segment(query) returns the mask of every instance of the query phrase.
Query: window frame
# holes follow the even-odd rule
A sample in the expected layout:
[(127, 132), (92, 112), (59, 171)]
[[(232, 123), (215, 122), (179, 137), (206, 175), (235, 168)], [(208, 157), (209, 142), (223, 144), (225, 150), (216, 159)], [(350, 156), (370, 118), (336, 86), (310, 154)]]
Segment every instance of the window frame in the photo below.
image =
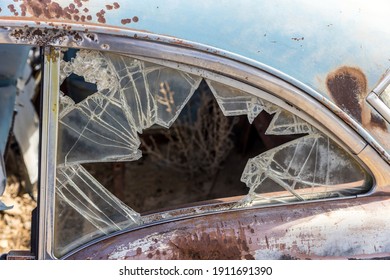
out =
[(390, 123), (390, 107), (385, 104), (382, 99), (382, 94), (384, 94), (385, 90), (390, 87), (390, 71), (379, 83), (367, 97), (367, 102), (378, 111), (378, 112), (386, 121)]
[[(44, 108), (46, 108), (46, 113), (43, 122), (47, 124), (46, 129), (42, 134), (47, 136), (46, 141), (43, 141), (42, 158), (47, 158), (46, 165), (42, 161), (42, 178), (46, 181), (41, 181), (44, 185), (41, 198), (41, 211), (45, 211), (45, 217), (41, 217), (41, 228), (45, 228), (45, 235), (41, 234), (40, 244), (46, 244), (42, 258), (56, 258), (53, 253), (54, 239), (53, 224), (54, 226), (55, 176), (55, 169), (56, 165), (55, 158), (57, 143), (57, 127), (59, 94), (59, 69), (60, 53), (59, 48), (47, 47), (45, 53), (44, 97)], [(194, 74), (243, 90), (248, 93), (273, 103), (307, 121), (312, 125), (320, 129), (346, 150), (353, 154), (353, 152), (327, 129), (314, 119), (310, 117), (303, 111), (296, 108), (285, 101), (262, 90), (215, 72), (175, 62), (145, 57), (135, 56), (136, 58), (170, 67)], [(202, 211), (197, 210), (196, 206), (165, 211), (147, 215), (145, 217), (149, 222), (140, 226), (125, 230), (126, 232), (133, 231), (144, 227), (176, 220), (184, 218), (194, 217), (214, 213), (238, 210), (233, 208), (235, 199), (228, 200), (202, 206)], [(109, 237), (115, 235), (122, 233), (122, 230), (94, 240), (76, 249), (77, 251), (90, 244)], [(271, 204), (252, 207), (250, 208), (260, 208), (278, 206), (282, 206), (278, 204)], [(351, 198), (349, 197), (312, 200), (309, 202)], [(290, 204), (306, 203), (310, 201), (304, 201), (302, 202), (295, 202)], [(63, 258), (74, 253), (74, 250), (62, 257)], [(168, 216), (162, 220), (162, 216)], [(133, 57), (133, 55), (125, 54)], [(47, 145), (48, 149), (44, 149)], [(363, 166), (365, 165), (360, 161)]]

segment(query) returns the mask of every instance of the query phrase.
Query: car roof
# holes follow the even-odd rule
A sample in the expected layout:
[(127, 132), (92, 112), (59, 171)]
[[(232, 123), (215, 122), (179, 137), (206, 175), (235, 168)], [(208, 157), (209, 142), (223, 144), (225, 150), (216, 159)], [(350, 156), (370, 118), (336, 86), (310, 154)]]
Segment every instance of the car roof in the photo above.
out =
[[(59, 22), (63, 25), (70, 24), (99, 26), (115, 34), (119, 28), (140, 39), (155, 41), (166, 41), (226, 57), (251, 65), (275, 75), (299, 87), (330, 107), (339, 108), (361, 125), (363, 124), (362, 110), (360, 102), (389, 74), (390, 60), (387, 48), (390, 42), (390, 18), (388, 14), (389, 3), (384, 0), (363, 1), (365, 0), (325, 1), (297, 0), (293, 1), (281, 0), (268, 1), (248, 0), (238, 1), (224, 0), (218, 1), (200, 0), (192, 1), (160, 0), (138, 1), (130, 0), (98, 1), (76, 0), (70, 1), (4, 0), (0, 5), (0, 22), (7, 22), (16, 25), (38, 26), (45, 23)], [(386, 144), (389, 134), (389, 125), (374, 112), (371, 123), (366, 127), (385, 150), (390, 151), (390, 143)]]
[(51, 20), (63, 20), (81, 24), (85, 22), (149, 32), (178, 38), (188, 41), (188, 44), (209, 46), (219, 49), (227, 55), (241, 56), (243, 60), (259, 63), (278, 70), (316, 90), (326, 96), (327, 91), (324, 85), (327, 74), (344, 65), (348, 65), (361, 69), (367, 79), (368, 90), (372, 90), (390, 67), (390, 61), (387, 49), (390, 36), (388, 10), (389, 4), (384, 1), (315, 1), (305, 0), (287, 1), (283, 0), (267, 1), (248, 0), (240, 1), (221, 0), (217, 1), (200, 0), (194, 1), (158, 0), (146, 1), (122, 0), (111, 1), (45, 1), (47, 5), (34, 0), (22, 1), (2, 0), (0, 17), (28, 18), (40, 21)]

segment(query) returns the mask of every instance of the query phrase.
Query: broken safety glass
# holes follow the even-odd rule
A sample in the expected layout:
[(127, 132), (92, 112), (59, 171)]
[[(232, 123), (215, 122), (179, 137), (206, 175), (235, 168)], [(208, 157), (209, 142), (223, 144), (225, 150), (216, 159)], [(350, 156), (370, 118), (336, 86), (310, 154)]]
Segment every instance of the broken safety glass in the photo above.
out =
[(60, 63), (60, 88), (57, 149), (55, 238), (55, 255), (59, 257), (87, 241), (113, 232), (136, 227), (148, 221), (145, 213), (189, 203), (240, 195), (242, 199), (237, 203), (236, 208), (267, 203), (286, 203), (314, 199), (354, 195), (367, 192), (371, 185), (370, 177), (360, 165), (334, 141), (302, 119), (264, 99), (227, 85), (178, 70), (123, 55), (89, 50), (63, 50), (63, 57)]

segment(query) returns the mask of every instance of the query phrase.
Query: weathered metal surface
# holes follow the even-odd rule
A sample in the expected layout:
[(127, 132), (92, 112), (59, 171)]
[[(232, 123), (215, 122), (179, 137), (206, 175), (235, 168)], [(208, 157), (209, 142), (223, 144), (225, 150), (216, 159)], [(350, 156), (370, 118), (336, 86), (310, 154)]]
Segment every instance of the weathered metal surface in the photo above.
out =
[(68, 257), (67, 259), (221, 259), (331, 259), (390, 257), (390, 242), (388, 238), (390, 231), (390, 217), (383, 215), (382, 210), (390, 206), (390, 198), (386, 196), (338, 201), (300, 205), (247, 210), (230, 212), (206, 216), (157, 225), (111, 237), (90, 246)]
[[(364, 76), (366, 86), (361, 94), (365, 96), (378, 84), (390, 66), (386, 50), (382, 48), (388, 45), (390, 36), (388, 28), (390, 21), (385, 9), (374, 9), (374, 7), (385, 7), (389, 4), (381, 0), (368, 3), (366, 1), (342, 2), (335, 1), (313, 5), (307, 0), (299, 0), (292, 3), (282, 0), (270, 3), (266, 1), (244, 1), (238, 6), (230, 1), (211, 3), (207, 1), (193, 1), (179, 6), (173, 1), (154, 0), (143, 3), (121, 0), (115, 1), (61, 1), (7, 0), (0, 4), (0, 21), (4, 27), (11, 26), (18, 26), (11, 31), (12, 42), (42, 45), (72, 43), (75, 47), (79, 46), (88, 47), (88, 42), (98, 42), (98, 35), (90, 32), (93, 27), (101, 27), (105, 32), (117, 35), (130, 34), (132, 38), (167, 43), (200, 50), (241, 61), (272, 73), (307, 91), (335, 112), (339, 109), (333, 105), (336, 100), (327, 89), (329, 74), (343, 68), (358, 69)], [(389, 136), (387, 123), (370, 106), (362, 106), (368, 117), (361, 119), (358, 109), (348, 110), (343, 106), (345, 111), (374, 136), (375, 141), (367, 140), (371, 145), (387, 150), (384, 156), (389, 157), (390, 146), (386, 140)], [(337, 114), (358, 132), (362, 129), (342, 114)], [(342, 94), (349, 103), (357, 101), (346, 92)], [(101, 43), (99, 47), (103, 50), (110, 50), (110, 44)], [(365, 32), (351, 32), (350, 26)], [(209, 28), (209, 26), (224, 26), (224, 28)]]
[[(313, 5), (311, 1), (305, 0), (290, 2), (282, 0), (272, 1), (241, 1), (239, 5), (231, 1), (226, 1), (211, 3), (207, 1), (187, 1), (185, 5), (179, 5), (173, 0), (166, 1), (156, 0), (142, 2), (121, 0), (113, 1), (101, 0), (89, 1), (19, 0), (21, 1), (5, 0), (0, 4), (1, 10), (0, 17), (12, 19), (28, 19), (41, 23), (53, 21), (71, 22), (79, 24), (90, 23), (121, 28), (126, 27), (139, 31), (146, 30), (153, 34), (166, 34), (177, 38), (177, 42), (190, 47), (192, 41), (240, 55), (271, 66), (318, 89), (318, 79), (340, 66), (340, 56), (351, 65), (359, 66), (367, 75), (368, 87), (372, 88), (390, 65), (385, 50), (379, 49), (388, 45), (389, 31), (388, 32), (389, 20), (385, 7), (389, 4), (380, 0), (368, 3), (364, 1), (346, 1), (340, 4), (337, 0)], [(355, 30), (360, 30), (365, 32), (350, 32), (351, 23)], [(345, 33), (350, 34), (346, 40)]]
[[(371, 107), (367, 101), (367, 98), (369, 94), (367, 83), (367, 78), (364, 72), (360, 69), (356, 67), (342, 66), (327, 75), (326, 80), (327, 89), (332, 99), (341, 110), (350, 116), (360, 124), (376, 139), (381, 143), (385, 150), (390, 151), (390, 143), (387, 139), (389, 138), (389, 123), (376, 111)], [(353, 124), (341, 114), (339, 115), (346, 123)], [(375, 146), (375, 143), (369, 143), (371, 144)]]
[[(386, 27), (389, 21), (386, 13), (373, 8), (377, 3), (354, 2), (352, 6), (343, 6), (337, 2), (322, 4), (313, 11), (309, 1), (299, 1), (293, 4), (296, 9), (291, 9), (290, 4), (281, 0), (272, 3), (253, 1), (244, 1), (238, 6), (231, 2), (211, 3), (204, 1), (195, 1), (179, 7), (172, 1), (149, 1), (145, 3), (119, 1), (111, 3), (104, 1), (35, 1), (31, 0), (17, 1), (8, 0), (0, 4), (0, 20), (3, 27), (0, 41), (24, 44), (53, 45), (68, 45), (74, 47), (85, 47), (95, 43), (103, 50), (111, 50), (111, 44), (99, 42), (99, 34), (90, 31), (92, 27), (105, 33), (118, 35), (129, 34), (135, 39), (162, 42), (199, 50), (234, 59), (267, 71), (312, 93), (318, 93), (323, 97), (320, 101), (356, 130), (363, 126), (389, 151), (388, 136), (388, 124), (367, 105), (364, 100), (368, 93), (378, 82), (390, 65), (386, 52), (379, 47), (388, 45), (389, 32)], [(148, 230), (157, 228), (151, 227), (140, 231), (138, 240), (133, 238), (131, 245), (124, 243), (106, 256), (150, 258), (244, 258), (321, 258), (325, 256), (319, 248), (338, 249), (334, 242), (343, 238), (327, 239), (327, 235), (345, 232), (353, 232), (354, 220), (348, 219), (335, 228), (331, 226), (331, 219), (326, 218), (318, 206), (306, 210), (298, 207), (292, 209), (294, 223), (292, 227), (305, 234), (298, 236), (288, 232), (290, 224), (277, 222), (278, 208), (258, 211), (262, 217), (269, 220), (272, 228), (257, 222), (254, 216), (240, 212), (222, 214), (207, 217), (205, 226), (201, 217), (194, 219), (199, 225), (184, 221), (172, 223), (153, 232)], [(339, 254), (329, 251), (326, 256), (342, 257), (389, 252), (382, 248), (378, 250), (354, 248), (350, 245)], [(352, 203), (349, 210), (339, 205), (334, 207), (324, 203), (335, 219), (351, 213), (360, 206)], [(313, 237), (309, 234), (310, 215), (318, 215), (318, 219), (325, 218), (320, 228), (313, 231), (319, 236)], [(374, 208), (358, 216), (368, 222), (374, 218)], [(262, 241), (250, 239), (260, 232), (267, 232)], [(366, 31), (351, 34), (350, 29), (351, 24), (358, 30)], [(369, 237), (374, 229), (370, 228), (365, 234)], [(379, 240), (387, 242), (381, 231)], [(294, 240), (309, 243), (298, 245)], [(209, 28), (209, 26), (224, 26), (224, 28)], [(137, 243), (147, 246), (133, 247)], [(312, 21), (313, 13), (318, 21)], [(123, 31), (123, 27), (133, 28)], [(354, 120), (346, 117), (345, 112)], [(389, 232), (386, 225), (384, 232)], [(156, 236), (161, 239), (155, 242)], [(382, 226), (381, 221), (376, 224)]]
[(6, 259), (9, 260), (35, 260), (36, 258), (32, 253), (28, 251), (14, 250), (15, 251), (11, 251), (6, 255)]

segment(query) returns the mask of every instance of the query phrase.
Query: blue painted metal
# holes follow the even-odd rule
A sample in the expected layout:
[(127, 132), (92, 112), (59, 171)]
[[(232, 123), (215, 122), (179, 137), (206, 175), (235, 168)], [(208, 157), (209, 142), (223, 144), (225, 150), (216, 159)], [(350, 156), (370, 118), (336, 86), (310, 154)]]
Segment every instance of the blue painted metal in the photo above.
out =
[[(59, 22), (64, 24), (73, 23), (81, 26), (85, 23), (107, 27), (107, 33), (122, 34), (119, 29), (127, 29), (135, 35), (140, 33), (142, 40), (165, 41), (169, 38), (177, 44), (213, 53), (246, 63), (267, 71), (301, 88), (322, 102), (337, 114), (338, 109), (328, 89), (326, 81), (329, 74), (340, 67), (347, 66), (362, 71), (367, 82), (365, 96), (375, 87), (390, 69), (390, 60), (387, 48), (390, 42), (390, 18), (388, 14), (390, 3), (385, 0), (367, 1), (363, 0), (325, 1), (298, 0), (292, 1), (285, 0), (263, 1), (248, 0), (238, 1), (227, 0), (215, 1), (204, 0), (190, 1), (164, 0), (148, 0), (144, 1), (126, 0), (109, 1), (103, 0), (86, 1), (48, 0), (43, 4), (37, 0), (21, 0), (17, 2), (10, 0), (4, 0), (0, 5), (0, 20), (19, 20), (31, 20), (37, 26), (43, 23)], [(365, 125), (358, 118), (358, 122), (382, 145), (377, 149), (390, 151), (389, 135), (389, 124), (382, 121), (380, 130), (378, 126)], [(359, 128), (355, 128), (362, 135), (366, 134)], [(344, 109), (351, 118), (355, 117)]]
[(0, 70), (0, 142), (0, 153), (5, 154), (5, 147), (12, 121), (17, 90), (16, 86), (17, 80), (21, 75), (27, 61), (28, 54), (31, 47), (27, 46), (4, 45), (0, 45), (0, 57), (1, 61)]
[[(3, 157), (5, 153), (6, 146), (13, 119), (14, 109), (17, 91), (17, 78), (20, 77), (25, 66), (30, 48), (29, 46), (0, 45), (0, 57), (1, 61), (0, 70), (0, 158), (0, 195), (3, 194), (5, 187), (5, 171)], [(0, 206), (0, 210), (5, 207)]]
[[(163, 34), (214, 47), (272, 67), (306, 84), (327, 96), (323, 81), (327, 73), (346, 63), (360, 68), (367, 75), (370, 90), (376, 85), (383, 75), (390, 67), (389, 55), (386, 49), (389, 44), (390, 32), (389, 2), (381, 0), (367, 1), (339, 1), (335, 0), (325, 1), (295, 0), (256, 1), (250, 0), (237, 1), (225, 0), (217, 1), (199, 0), (195, 1), (157, 0), (140, 1), (130, 0), (105, 1), (95, 0), (87, 2), (81, 1), (82, 6), (78, 8), (74, 1), (56, 1), (62, 9), (72, 5), (79, 10), (78, 17), (90, 15), (92, 20), (84, 20), (88, 22), (145, 31), (155, 34)], [(19, 6), (23, 1), (16, 3), (12, 0), (4, 0), (0, 5), (2, 17), (10, 16), (15, 17), (15, 11), (22, 16), (22, 11)], [(43, 13), (36, 19), (41, 21), (64, 19), (82, 24), (81, 20), (62, 18), (53, 13), (53, 18), (46, 18)], [(26, 16), (30, 17), (35, 14), (27, 9)], [(8, 5), (13, 5), (15, 9), (10, 9)], [(87, 7), (88, 13), (82, 12)], [(113, 3), (118, 3), (117, 9)]]

